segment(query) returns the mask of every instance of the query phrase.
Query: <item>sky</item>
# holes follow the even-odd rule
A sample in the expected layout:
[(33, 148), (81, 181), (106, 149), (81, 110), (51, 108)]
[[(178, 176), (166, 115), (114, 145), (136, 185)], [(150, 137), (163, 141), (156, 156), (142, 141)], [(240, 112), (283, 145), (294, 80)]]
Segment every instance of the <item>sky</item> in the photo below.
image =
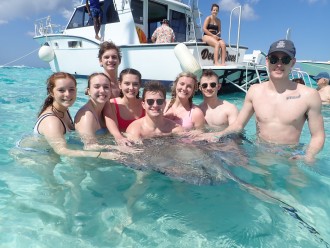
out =
[[(285, 38), (288, 29), (291, 28), (291, 39), (295, 44), (297, 50), (296, 59), (302, 59), (328, 61), (330, 60), (330, 31), (329, 27), (330, 13), (330, 0), (210, 0), (199, 0), (199, 7), (202, 14), (202, 24), (207, 16), (210, 15), (210, 10), (212, 3), (216, 3), (220, 6), (219, 17), (222, 22), (222, 38), (228, 43), (229, 17), (232, 9), (237, 6), (242, 5), (242, 13), (240, 39), (240, 45), (248, 47), (247, 53), (251, 53), (255, 50), (260, 50), (266, 53), (271, 43), (277, 40)], [(0, 65), (19, 66), (48, 67), (48, 64), (40, 60), (37, 53), (39, 46), (33, 39), (34, 33), (34, 21), (50, 15), (53, 23), (65, 26), (72, 13), (74, 7), (82, 2), (78, 0), (15, 0), (7, 1), (1, 0), (0, 5)], [(235, 28), (231, 35), (232, 44), (236, 44), (237, 31)], [(237, 18), (232, 23), (232, 28), (237, 27)]]

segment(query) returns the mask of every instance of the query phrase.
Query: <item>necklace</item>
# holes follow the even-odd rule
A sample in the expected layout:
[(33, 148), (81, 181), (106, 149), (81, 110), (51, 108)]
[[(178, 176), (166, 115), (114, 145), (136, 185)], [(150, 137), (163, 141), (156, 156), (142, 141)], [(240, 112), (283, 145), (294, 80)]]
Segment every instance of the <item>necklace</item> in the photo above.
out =
[(52, 111), (57, 117), (61, 119), (62, 118), (64, 118), (64, 112), (63, 112), (59, 110), (55, 107), (54, 106), (53, 104), (52, 106)]

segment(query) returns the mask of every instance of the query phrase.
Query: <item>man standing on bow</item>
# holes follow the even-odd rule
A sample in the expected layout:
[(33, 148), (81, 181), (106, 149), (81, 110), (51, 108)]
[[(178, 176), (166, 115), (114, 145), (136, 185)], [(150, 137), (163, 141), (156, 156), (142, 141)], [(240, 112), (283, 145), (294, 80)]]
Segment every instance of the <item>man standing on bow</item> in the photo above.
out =
[(89, 16), (93, 18), (94, 27), (95, 33), (95, 39), (100, 40), (101, 40), (101, 37), (99, 35), (100, 27), (101, 29), (102, 17), (103, 13), (102, 12), (99, 0), (86, 0), (86, 8), (89, 15)]

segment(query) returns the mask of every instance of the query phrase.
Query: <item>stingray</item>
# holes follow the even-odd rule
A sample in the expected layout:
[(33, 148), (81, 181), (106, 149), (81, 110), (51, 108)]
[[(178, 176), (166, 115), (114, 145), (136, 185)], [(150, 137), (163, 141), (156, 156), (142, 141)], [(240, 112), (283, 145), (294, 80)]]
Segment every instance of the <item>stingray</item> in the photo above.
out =
[[(239, 146), (242, 141), (241, 137), (231, 136), (213, 144), (205, 142), (188, 142), (186, 140), (169, 136), (170, 137), (160, 137), (149, 139), (145, 139), (142, 146), (143, 152), (129, 156), (123, 161), (123, 164), (137, 170), (150, 171), (154, 171), (165, 175), (173, 179), (196, 185), (214, 185), (223, 183), (229, 180), (236, 182), (242, 189), (247, 191), (263, 201), (278, 205), (290, 216), (296, 219), (300, 223), (322, 243), (328, 248), (330, 245), (322, 238), (317, 230), (302, 219), (295, 208), (281, 199), (279, 193), (275, 195), (271, 192), (248, 183), (234, 175), (227, 167), (230, 166), (239, 166), (241, 162), (249, 158)], [(250, 146), (254, 145), (248, 140), (244, 139)]]

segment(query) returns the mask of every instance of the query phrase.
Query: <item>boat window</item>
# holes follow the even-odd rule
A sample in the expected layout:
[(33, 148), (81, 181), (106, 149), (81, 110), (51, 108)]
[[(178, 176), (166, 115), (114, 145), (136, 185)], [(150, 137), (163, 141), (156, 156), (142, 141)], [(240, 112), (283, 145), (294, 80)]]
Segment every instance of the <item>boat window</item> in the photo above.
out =
[(173, 10), (170, 10), (170, 25), (173, 30), (175, 34), (175, 40), (178, 42), (182, 42), (186, 41), (186, 30), (187, 26), (186, 19), (186, 15), (183, 13), (178, 12)]
[(70, 29), (82, 27), (87, 25), (88, 24), (88, 20), (89, 18), (88, 13), (85, 7), (86, 6), (81, 6), (83, 7), (76, 8), (76, 9), (73, 16), (72, 17), (67, 27), (67, 29)]
[[(92, 18), (89, 17), (86, 7), (85, 6), (77, 7), (67, 27), (67, 29), (80, 28), (80, 27), (89, 26), (93, 26), (93, 22)], [(106, 1), (103, 3), (104, 2), (100, 2), (103, 13), (102, 24), (112, 23), (117, 22), (119, 22), (119, 19), (117, 11), (116, 11), (114, 6), (113, 1)]]
[(151, 38), (151, 37), (156, 28), (161, 25), (160, 23), (163, 19), (167, 19), (167, 7), (168, 6), (164, 5), (150, 1), (149, 0), (148, 7), (148, 39), (150, 42)]
[(143, 2), (140, 0), (132, 0), (131, 3), (132, 14), (134, 19), (134, 21), (136, 24), (140, 24), (143, 25)]
[[(119, 18), (118, 13), (115, 8), (113, 1), (104, 1), (103, 9), (103, 13), (102, 24), (112, 23), (119, 22)], [(101, 5), (102, 7), (102, 2)]]
[(81, 48), (82, 46), (82, 42), (80, 41), (68, 41), (68, 47), (71, 48)]

